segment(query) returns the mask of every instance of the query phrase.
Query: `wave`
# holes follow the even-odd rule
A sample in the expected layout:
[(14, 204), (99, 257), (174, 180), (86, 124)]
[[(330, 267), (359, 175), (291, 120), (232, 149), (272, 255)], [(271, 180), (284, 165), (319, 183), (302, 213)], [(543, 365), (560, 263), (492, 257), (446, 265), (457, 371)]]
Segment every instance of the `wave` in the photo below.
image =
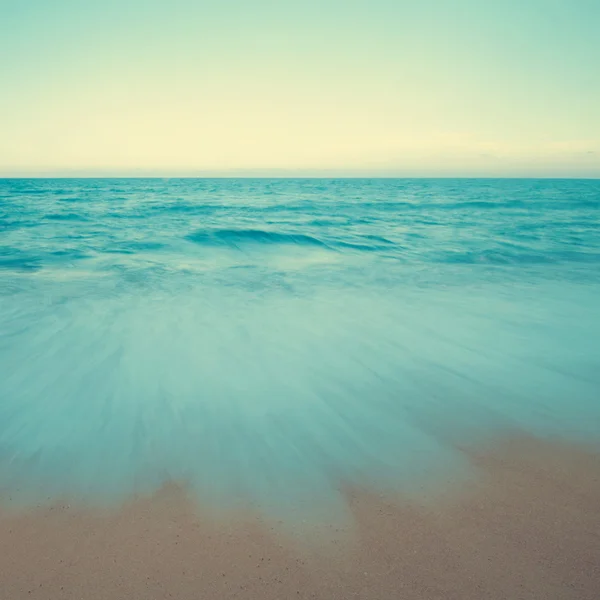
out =
[(165, 213), (202, 214), (206, 214), (226, 210), (225, 206), (217, 204), (209, 204), (197, 203), (193, 204), (185, 203), (176, 203), (168, 205), (162, 205), (160, 204), (151, 208), (151, 212), (160, 214)]
[(531, 252), (512, 252), (488, 250), (477, 252), (449, 252), (437, 253), (431, 257), (432, 262), (462, 264), (489, 264), (493, 265), (542, 264), (575, 263), (596, 263), (600, 261), (600, 252), (580, 252), (568, 251), (547, 253)]
[(41, 268), (39, 260), (21, 257), (0, 257), (0, 269), (4, 269), (14, 271), (37, 271)]
[(51, 213), (44, 216), (45, 220), (58, 221), (87, 221), (87, 218), (80, 214), (72, 213)]
[[(368, 252), (374, 252), (388, 250), (393, 247), (398, 248), (398, 245), (385, 238), (377, 236), (363, 236), (360, 240), (344, 241), (337, 241), (335, 245), (337, 247)], [(363, 240), (375, 242), (376, 243), (362, 243)]]
[(257, 229), (217, 229), (213, 230), (199, 230), (185, 237), (196, 244), (211, 246), (218, 245), (228, 245), (233, 247), (237, 247), (245, 245), (259, 245), (264, 244), (309, 246), (324, 247), (328, 247), (328, 245), (317, 238), (303, 234), (280, 233)]
[(315, 247), (341, 251), (345, 249), (369, 252), (385, 250), (398, 245), (382, 236), (368, 235), (342, 240), (337, 239), (325, 241), (316, 237), (297, 233), (285, 233), (254, 229), (219, 229), (214, 231), (200, 230), (186, 236), (187, 239), (201, 245), (212, 246), (228, 245), (234, 247), (253, 245), (288, 245)]

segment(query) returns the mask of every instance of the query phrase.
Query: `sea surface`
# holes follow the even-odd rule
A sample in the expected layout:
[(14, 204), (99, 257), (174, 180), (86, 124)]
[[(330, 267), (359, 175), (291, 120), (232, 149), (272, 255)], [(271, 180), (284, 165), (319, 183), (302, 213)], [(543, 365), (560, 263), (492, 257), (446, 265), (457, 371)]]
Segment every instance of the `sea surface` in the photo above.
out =
[(510, 433), (546, 436), (600, 445), (600, 180), (216, 179), (0, 179), (0, 500), (28, 504), (67, 498), (96, 503), (120, 501), (135, 493), (149, 493), (172, 480), (186, 485), (201, 503), (222, 507), (248, 502), (268, 514), (324, 509), (340, 514), (345, 510), (340, 488), (347, 485), (407, 489), (469, 469), (460, 448)]

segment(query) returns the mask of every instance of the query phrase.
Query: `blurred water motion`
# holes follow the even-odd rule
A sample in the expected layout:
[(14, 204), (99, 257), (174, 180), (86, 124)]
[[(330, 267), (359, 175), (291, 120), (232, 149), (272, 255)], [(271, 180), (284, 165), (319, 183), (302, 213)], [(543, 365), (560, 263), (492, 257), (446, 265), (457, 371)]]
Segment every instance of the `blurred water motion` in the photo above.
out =
[(3, 180), (0, 189), (0, 495), (25, 504), (66, 495), (106, 503), (176, 480), (190, 486), (202, 501), (220, 505), (251, 502), (266, 512), (319, 506), (341, 511), (340, 484), (407, 488), (464, 466), (456, 447), (510, 430), (598, 443), (600, 431), (600, 181), (481, 180)]

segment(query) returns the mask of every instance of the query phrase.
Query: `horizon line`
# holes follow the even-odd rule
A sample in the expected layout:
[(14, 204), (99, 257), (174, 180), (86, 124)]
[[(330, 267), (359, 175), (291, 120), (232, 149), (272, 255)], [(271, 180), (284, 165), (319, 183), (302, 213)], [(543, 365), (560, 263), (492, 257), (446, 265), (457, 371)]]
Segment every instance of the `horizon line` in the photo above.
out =
[(296, 174), (292, 172), (284, 174), (243, 174), (227, 173), (217, 174), (212, 173), (198, 174), (80, 174), (5, 174), (0, 173), (0, 180), (57, 179), (341, 179), (403, 179), (426, 180), (436, 179), (443, 180), (470, 179), (493, 180), (503, 179), (508, 180), (528, 180), (532, 179), (547, 180), (600, 180), (600, 174), (578, 175), (550, 175), (546, 174), (516, 175), (467, 175), (463, 174), (447, 175), (355, 174), (325, 174)]

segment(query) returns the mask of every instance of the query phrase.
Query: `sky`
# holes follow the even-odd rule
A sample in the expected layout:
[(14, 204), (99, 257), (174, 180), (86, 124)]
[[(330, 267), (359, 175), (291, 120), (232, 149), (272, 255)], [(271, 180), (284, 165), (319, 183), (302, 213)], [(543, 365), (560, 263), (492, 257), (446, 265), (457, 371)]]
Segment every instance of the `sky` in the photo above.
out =
[(173, 176), (232, 175), (600, 177), (600, 0), (319, 0), (117, 0), (0, 0), (0, 176)]

